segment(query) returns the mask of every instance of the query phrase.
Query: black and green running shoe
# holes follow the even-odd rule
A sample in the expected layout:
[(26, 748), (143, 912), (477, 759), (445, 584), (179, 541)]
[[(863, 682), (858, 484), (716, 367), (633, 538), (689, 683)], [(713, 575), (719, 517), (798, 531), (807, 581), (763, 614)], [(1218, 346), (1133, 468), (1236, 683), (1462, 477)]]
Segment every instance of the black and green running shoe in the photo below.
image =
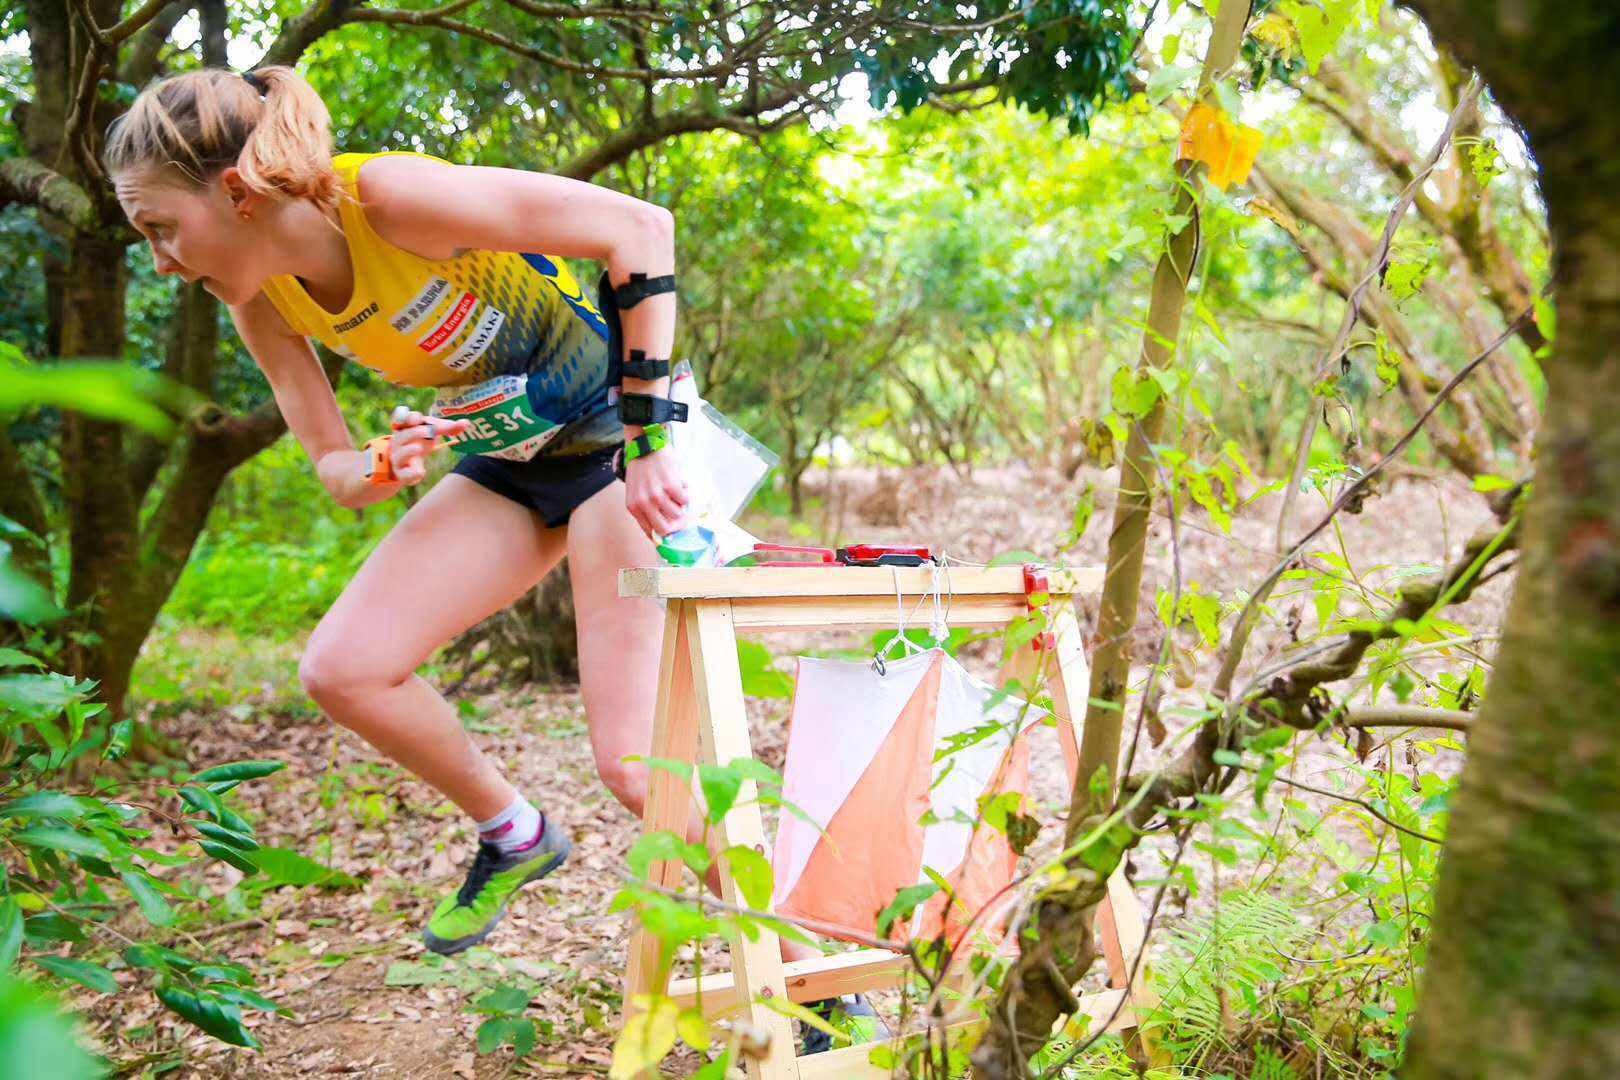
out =
[[(891, 1039), (891, 1032), (879, 1017), (864, 994), (849, 994), (840, 997), (805, 1003), (805, 1007), (848, 1037), (853, 1044)], [(834, 1038), (828, 1033), (801, 1021), (801, 1056), (823, 1053), (833, 1049)]]
[(481, 841), (467, 878), (456, 894), (441, 901), (429, 921), (424, 933), (425, 943), (431, 951), (444, 955), (457, 953), (483, 941), (493, 930), (505, 913), (511, 897), (518, 889), (551, 873), (565, 860), (572, 846), (562, 830), (548, 824), (542, 836), (531, 848), (504, 855), (496, 845)]

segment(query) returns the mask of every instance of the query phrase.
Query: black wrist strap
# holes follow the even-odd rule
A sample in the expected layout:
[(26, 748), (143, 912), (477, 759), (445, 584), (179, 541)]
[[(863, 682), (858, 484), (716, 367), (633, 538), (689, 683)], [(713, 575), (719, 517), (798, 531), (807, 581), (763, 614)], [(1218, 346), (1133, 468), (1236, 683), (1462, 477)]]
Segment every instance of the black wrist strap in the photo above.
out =
[(671, 274), (650, 279), (646, 273), (632, 272), (627, 283), (614, 287), (614, 294), (618, 307), (622, 310), (632, 308), (642, 300), (652, 296), (676, 291), (675, 277)]
[(618, 417), (623, 424), (643, 426), (655, 423), (683, 422), (687, 420), (688, 408), (686, 404), (665, 398), (639, 394), (621, 394), (617, 403)]
[(629, 354), (629, 359), (622, 364), (622, 376), (643, 380), (654, 380), (666, 377), (670, 374), (670, 363), (668, 359), (648, 358), (644, 350), (632, 349)]

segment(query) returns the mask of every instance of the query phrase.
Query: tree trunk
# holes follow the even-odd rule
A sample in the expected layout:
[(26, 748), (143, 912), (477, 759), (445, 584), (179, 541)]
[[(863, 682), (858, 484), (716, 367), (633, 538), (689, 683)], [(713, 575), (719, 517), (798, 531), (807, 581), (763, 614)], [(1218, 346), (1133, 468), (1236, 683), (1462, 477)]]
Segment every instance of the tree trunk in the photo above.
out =
[(1613, 209), (1620, 106), (1611, 60), (1620, 41), (1620, 10), (1609, 0), (1530, 0), (1510, 6), (1474, 0), (1413, 0), (1438, 40), (1481, 69), (1503, 106), (1522, 125), (1539, 162), (1553, 243), (1558, 332), (1546, 367), (1548, 394), (1517, 582), (1501, 647), (1454, 808), (1437, 894), (1432, 944), (1403, 1078), (1614, 1077), (1620, 1073), (1620, 733), (1615, 721), (1620, 678), (1620, 429), (1613, 421), (1620, 407), (1620, 217)]

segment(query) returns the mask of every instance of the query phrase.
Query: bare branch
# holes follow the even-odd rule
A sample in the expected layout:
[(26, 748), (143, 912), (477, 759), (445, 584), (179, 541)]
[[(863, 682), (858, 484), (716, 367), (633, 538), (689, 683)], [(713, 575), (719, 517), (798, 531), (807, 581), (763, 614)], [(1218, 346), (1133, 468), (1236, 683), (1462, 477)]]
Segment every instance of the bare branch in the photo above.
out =
[(256, 68), (274, 65), (293, 65), (314, 41), (351, 20), (356, 0), (314, 0), (310, 8), (284, 22), (279, 34), (258, 61), (251, 66)]
[(77, 184), (31, 158), (19, 157), (0, 160), (0, 210), (12, 203), (36, 206), (85, 231), (93, 231), (100, 226), (99, 214), (89, 195)]
[(119, 81), (141, 86), (160, 71), (159, 55), (171, 32), (193, 7), (193, 0), (171, 0), (153, 21), (141, 30), (118, 72)]
[(1465, 711), (1405, 705), (1375, 706), (1352, 707), (1336, 722), (1336, 726), (1353, 729), (1388, 727), (1422, 727), (1469, 732), (1475, 719), (1473, 713)]

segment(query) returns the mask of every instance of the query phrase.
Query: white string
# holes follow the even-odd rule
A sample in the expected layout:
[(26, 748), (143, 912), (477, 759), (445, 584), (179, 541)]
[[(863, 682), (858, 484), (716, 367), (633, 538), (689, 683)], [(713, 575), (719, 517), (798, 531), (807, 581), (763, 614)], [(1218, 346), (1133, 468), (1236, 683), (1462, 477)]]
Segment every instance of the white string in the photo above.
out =
[[(895, 637), (875, 652), (871, 665), (880, 676), (886, 674), (886, 660), (893, 653), (897, 640), (901, 645), (903, 658), (928, 651), (907, 637), (908, 624), (920, 611), (923, 604), (931, 599), (933, 603), (934, 616), (930, 624), (930, 631), (935, 643), (941, 645), (948, 641), (949, 631), (947, 619), (949, 610), (948, 599), (941, 611), (940, 567), (936, 564), (932, 571), (930, 589), (919, 596), (908, 617), (904, 609), (903, 592), (897, 567), (890, 565), (891, 577), (895, 591), (897, 627)], [(946, 569), (946, 589), (950, 578)]]

